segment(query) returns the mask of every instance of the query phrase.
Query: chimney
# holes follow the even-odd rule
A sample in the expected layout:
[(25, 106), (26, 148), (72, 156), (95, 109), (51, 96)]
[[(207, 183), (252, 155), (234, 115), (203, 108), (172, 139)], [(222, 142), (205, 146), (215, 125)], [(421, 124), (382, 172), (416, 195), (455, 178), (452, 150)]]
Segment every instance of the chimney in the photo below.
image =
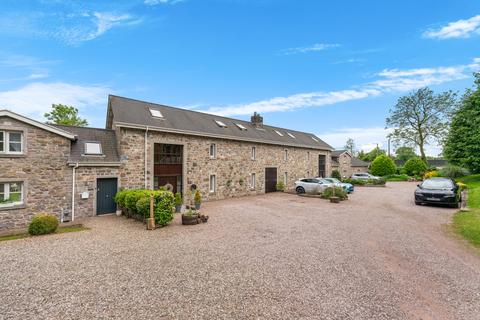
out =
[(251, 118), (251, 123), (256, 127), (262, 127), (263, 125), (263, 117), (261, 116), (256, 112), (254, 112), (254, 114)]

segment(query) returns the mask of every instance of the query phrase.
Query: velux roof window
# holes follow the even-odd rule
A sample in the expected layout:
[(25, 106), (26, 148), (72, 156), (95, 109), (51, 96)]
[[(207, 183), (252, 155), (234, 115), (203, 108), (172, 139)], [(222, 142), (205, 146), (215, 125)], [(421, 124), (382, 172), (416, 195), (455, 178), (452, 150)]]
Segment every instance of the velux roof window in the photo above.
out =
[(292, 133), (288, 132), (287, 133), (291, 138), (295, 139), (296, 138)]
[(316, 138), (312, 136), (311, 138), (316, 142), (318, 142), (318, 138), (317, 140)]
[(159, 118), (163, 118), (163, 116), (161, 112), (159, 110), (153, 109), (150, 108), (149, 110), (152, 116), (152, 117)]
[(243, 131), (245, 131), (248, 129), (246, 127), (241, 124), (237, 123), (235, 123), (238, 128)]
[(284, 136), (280, 131), (276, 130), (273, 130), (280, 136)]
[(219, 127), (226, 128), (227, 126), (225, 123), (219, 120), (214, 120), (215, 122)]
[(99, 142), (86, 142), (85, 145), (85, 154), (88, 155), (100, 155), (102, 154), (102, 150), (101, 145)]

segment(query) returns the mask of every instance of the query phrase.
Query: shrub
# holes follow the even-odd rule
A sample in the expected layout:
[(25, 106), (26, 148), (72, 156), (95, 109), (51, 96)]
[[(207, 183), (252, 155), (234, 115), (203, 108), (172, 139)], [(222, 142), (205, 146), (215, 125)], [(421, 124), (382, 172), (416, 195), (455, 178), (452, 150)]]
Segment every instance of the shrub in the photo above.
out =
[(322, 192), (321, 197), (327, 199), (328, 199), (333, 196), (339, 197), (341, 200), (345, 200), (348, 199), (348, 196), (344, 189), (341, 187), (328, 187)]
[(49, 214), (36, 214), (33, 218), (28, 228), (28, 233), (31, 235), (40, 235), (54, 233), (58, 226), (58, 220), (56, 216)]
[(376, 185), (384, 185), (386, 184), (386, 180), (384, 178), (381, 178), (377, 179), (371, 179), (367, 180), (367, 183), (365, 184)]
[(137, 212), (137, 208), (136, 206), (139, 199), (143, 197), (149, 197), (150, 194), (148, 190), (139, 189), (137, 190), (128, 190), (125, 196), (124, 203), (125, 203), (125, 207), (133, 212)]
[(200, 190), (196, 190), (195, 192), (194, 199), (195, 204), (200, 204), (202, 202), (201, 195), (199, 191)]
[(427, 171), (427, 167), (426, 163), (420, 158), (416, 157), (408, 160), (405, 164), (404, 169), (405, 169), (407, 174), (411, 176), (423, 175)]
[(175, 206), (180, 206), (184, 203), (183, 202), (182, 196), (180, 192), (177, 192), (175, 195)]
[(118, 192), (117, 193), (115, 196), (115, 201), (120, 208), (125, 208), (125, 196), (127, 195), (127, 191), (129, 190), (122, 190)]
[(428, 179), (434, 177), (438, 177), (439, 175), (438, 171), (432, 170), (434, 171), (429, 171), (425, 173), (424, 178), (424, 179)]
[(395, 174), (391, 175), (385, 176), (383, 178), (387, 181), (409, 181), (410, 177), (408, 175), (404, 174)]
[(353, 185), (363, 185), (367, 184), (367, 181), (365, 180), (360, 180), (348, 178), (344, 179), (343, 178), (342, 182), (347, 183), (349, 183)]
[(457, 184), (461, 191), (465, 190), (469, 187), (467, 185), (461, 182), (460, 182), (455, 183)]
[(285, 189), (285, 185), (283, 181), (278, 181), (280, 182), (277, 182), (276, 186), (276, 190), (279, 191), (284, 191)]
[(153, 193), (154, 197), (154, 217), (156, 225), (166, 226), (173, 218), (173, 207), (175, 203), (175, 198), (172, 192), (169, 191), (159, 190), (152, 191), (148, 190), (131, 190), (134, 191), (143, 191), (143, 195), (138, 199), (136, 204), (135, 211), (137, 213), (145, 218), (149, 218), (150, 214), (150, 194)]
[(372, 163), (370, 168), (370, 172), (374, 175), (379, 176), (384, 176), (394, 174), (396, 173), (396, 167), (394, 162), (391, 158), (386, 155), (378, 155)]
[(452, 179), (454, 179), (469, 175), (469, 171), (468, 170), (458, 166), (450, 165), (449, 165), (440, 170), (439, 175), (444, 177), (448, 177)]
[(335, 170), (337, 169), (333, 170), (331, 175), (332, 177), (333, 178), (337, 178), (335, 179), (341, 180), (342, 179), (341, 174), (339, 171), (340, 170)]

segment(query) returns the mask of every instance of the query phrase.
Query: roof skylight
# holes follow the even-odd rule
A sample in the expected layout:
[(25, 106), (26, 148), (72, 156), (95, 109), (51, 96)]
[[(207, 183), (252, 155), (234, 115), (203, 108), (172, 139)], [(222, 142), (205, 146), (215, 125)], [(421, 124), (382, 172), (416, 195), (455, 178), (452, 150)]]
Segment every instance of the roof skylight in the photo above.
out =
[(156, 118), (163, 118), (163, 116), (161, 112), (159, 110), (153, 109), (150, 108), (149, 110), (152, 116)]
[(287, 133), (290, 137), (295, 139), (296, 138), (292, 133), (288, 132)]
[(244, 125), (237, 123), (235, 123), (238, 128), (243, 131), (246, 131), (247, 129)]
[(85, 146), (85, 154), (90, 155), (100, 155), (102, 154), (102, 150), (101, 145), (99, 142), (86, 142), (84, 148)]
[(316, 142), (318, 142), (318, 139), (312, 136), (310, 137)]
[(284, 136), (280, 131), (276, 130), (273, 130), (280, 136)]
[(226, 128), (227, 126), (225, 123), (219, 120), (214, 120), (215, 122), (219, 127)]

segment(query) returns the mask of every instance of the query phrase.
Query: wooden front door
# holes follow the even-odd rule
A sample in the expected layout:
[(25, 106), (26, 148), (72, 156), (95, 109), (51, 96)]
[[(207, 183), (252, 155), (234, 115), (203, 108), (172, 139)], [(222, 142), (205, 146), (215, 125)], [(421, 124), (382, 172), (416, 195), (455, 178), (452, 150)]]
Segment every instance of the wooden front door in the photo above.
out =
[(265, 191), (266, 193), (270, 192), (274, 192), (276, 191), (277, 177), (277, 168), (265, 168)]
[(100, 215), (110, 213), (114, 213), (116, 210), (115, 196), (117, 192), (117, 178), (104, 178), (100, 179), (97, 179), (97, 215)]

